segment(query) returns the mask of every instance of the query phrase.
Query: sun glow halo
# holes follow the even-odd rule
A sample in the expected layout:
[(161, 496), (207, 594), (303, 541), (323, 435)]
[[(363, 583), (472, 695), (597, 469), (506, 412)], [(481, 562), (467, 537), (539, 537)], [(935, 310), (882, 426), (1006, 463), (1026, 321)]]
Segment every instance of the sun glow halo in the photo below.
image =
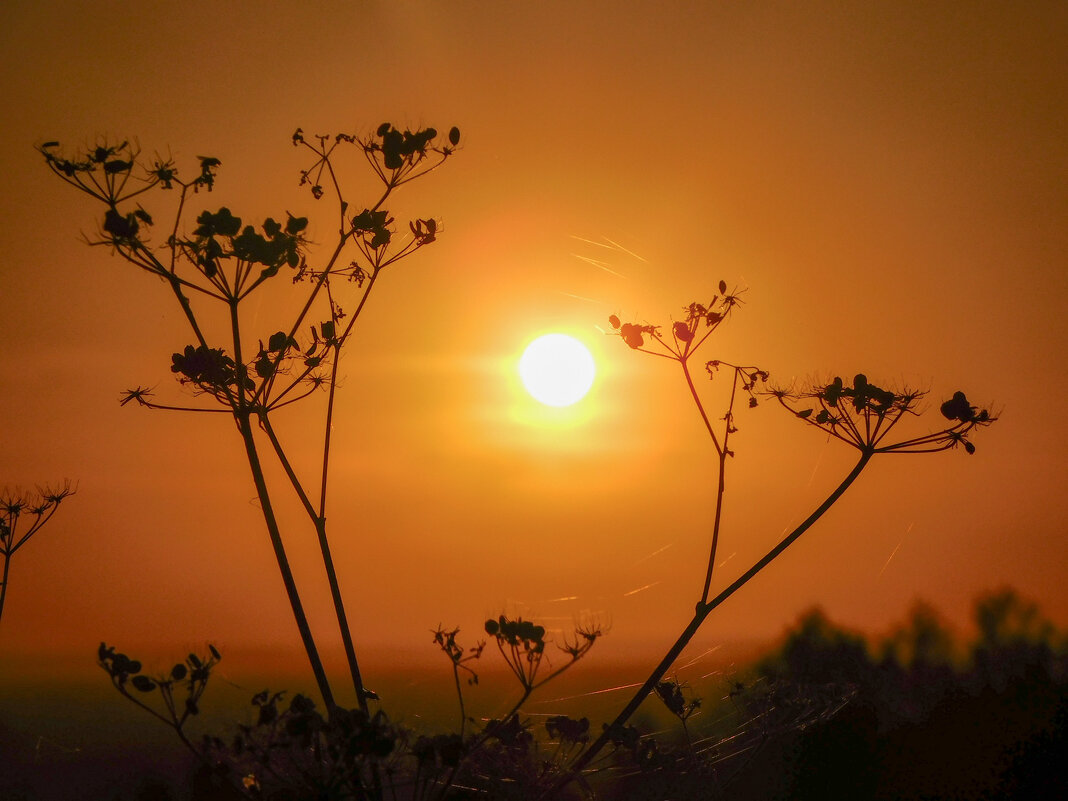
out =
[(557, 407), (570, 406), (583, 398), (592, 386), (597, 369), (590, 351), (579, 340), (564, 334), (554, 333), (538, 337), (529, 344), (520, 358), (518, 368), (522, 383), (533, 398), (546, 405)]

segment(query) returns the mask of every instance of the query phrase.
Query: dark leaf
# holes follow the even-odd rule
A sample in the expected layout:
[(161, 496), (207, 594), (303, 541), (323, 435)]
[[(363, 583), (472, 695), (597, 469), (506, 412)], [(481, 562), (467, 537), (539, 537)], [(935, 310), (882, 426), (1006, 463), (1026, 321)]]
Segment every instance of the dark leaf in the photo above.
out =
[(458, 145), (460, 138), (460, 132), (458, 127), (453, 126), (449, 132), (448, 137), (450, 144), (454, 146)]
[(269, 337), (268, 348), (271, 352), (276, 352), (284, 350), (289, 343), (286, 333), (282, 331), (277, 331)]
[(156, 688), (156, 683), (146, 676), (141, 675), (137, 675), (133, 677), (131, 682), (134, 687), (141, 692), (150, 692)]
[(952, 398), (941, 405), (940, 410), (944, 417), (950, 420), (958, 420), (962, 422), (972, 422), (975, 418), (975, 408), (971, 406), (963, 392), (957, 391)]
[(185, 665), (181, 663), (177, 663), (172, 669), (171, 674), (172, 679), (176, 681), (180, 681), (186, 677), (187, 673), (187, 669)]
[(255, 363), (255, 368), (257, 375), (261, 378), (269, 378), (275, 371), (275, 365), (273, 360), (268, 354), (264, 353)]
[(720, 294), (722, 295), (726, 294), (727, 290), (727, 285), (724, 280), (720, 280), (718, 286)]
[(621, 324), (619, 316), (612, 314), (609, 318), (609, 322), (613, 329), (619, 329)]
[(110, 234), (117, 239), (132, 239), (136, 236), (139, 229), (139, 225), (136, 216), (132, 214), (123, 215), (114, 208), (110, 208), (106, 211), (103, 228), (106, 233)]
[(308, 217), (297, 217), (289, 216), (286, 225), (286, 232), (291, 235), (294, 235), (298, 234), (306, 228), (308, 224)]
[(674, 323), (673, 330), (675, 336), (680, 340), (684, 342), (690, 342), (693, 338), (693, 334), (686, 323), (680, 321)]
[(620, 330), (621, 336), (627, 345), (633, 349), (639, 349), (644, 343), (641, 327), (630, 323), (626, 323), (622, 325)]

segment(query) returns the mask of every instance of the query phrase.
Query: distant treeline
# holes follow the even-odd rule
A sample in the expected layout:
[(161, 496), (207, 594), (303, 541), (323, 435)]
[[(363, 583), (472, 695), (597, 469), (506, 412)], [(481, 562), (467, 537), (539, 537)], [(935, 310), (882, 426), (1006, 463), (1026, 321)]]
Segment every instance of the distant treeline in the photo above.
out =
[(974, 605), (975, 638), (958, 639), (931, 606), (917, 602), (905, 621), (884, 638), (872, 640), (834, 624), (819, 608), (804, 614), (774, 650), (761, 659), (744, 681), (735, 681), (725, 701), (711, 704), (707, 714), (690, 722), (685, 740), (649, 749), (634, 763), (634, 770), (611, 798), (852, 799), (1059, 799), (1068, 797), (1064, 758), (1068, 751), (1068, 638), (1031, 603), (1009, 588), (979, 596)]

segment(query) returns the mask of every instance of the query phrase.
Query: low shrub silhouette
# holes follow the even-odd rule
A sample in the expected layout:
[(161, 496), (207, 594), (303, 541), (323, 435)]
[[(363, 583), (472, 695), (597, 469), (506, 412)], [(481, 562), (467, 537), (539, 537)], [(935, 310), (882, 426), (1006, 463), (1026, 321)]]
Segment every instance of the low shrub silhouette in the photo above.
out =
[[(1013, 590), (1004, 589), (982, 595), (975, 602), (976, 637), (968, 643), (957, 642), (929, 605), (916, 604), (905, 623), (881, 641), (871, 641), (834, 625), (819, 609), (804, 614), (779, 646), (756, 664), (754, 686), (745, 692), (746, 703), (759, 706), (771, 687), (780, 697), (788, 691), (817, 705), (838, 697), (842, 702), (834, 714), (763, 740), (731, 784), (726, 797), (738, 799), (799, 799), (836, 797), (862, 799), (983, 798), (1019, 799), (1056, 798), (1064, 785), (1059, 757), (1068, 741), (1068, 640)], [(998, 625), (989, 626), (992, 613)]]

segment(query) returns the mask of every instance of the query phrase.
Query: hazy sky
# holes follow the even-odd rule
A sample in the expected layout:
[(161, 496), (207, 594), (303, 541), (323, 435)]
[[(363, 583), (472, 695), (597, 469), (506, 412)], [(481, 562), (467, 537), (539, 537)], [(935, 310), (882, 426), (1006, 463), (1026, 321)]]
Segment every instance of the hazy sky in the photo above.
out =
[[(930, 389), (932, 405), (915, 430), (941, 426), (936, 404), (959, 389), (1001, 413), (1000, 423), (976, 436), (977, 453), (877, 458), (844, 500), (811, 532), (708, 621), (693, 649), (740, 637), (772, 637), (813, 603), (846, 624), (880, 632), (922, 596), (963, 625), (975, 593), (1008, 582), (1068, 623), (1064, 417), (1068, 137), (1065, 4), (554, 2), (11, 2), (0, 9), (0, 180), (1, 486), (74, 479), (79, 492), (16, 558), (0, 635), (0, 654), (85, 654), (102, 639), (163, 656), (209, 639), (224, 648), (293, 648), (298, 642), (238, 441), (229, 422), (118, 406), (121, 389), (143, 384), (178, 400), (169, 356), (192, 340), (166, 287), (80, 239), (102, 210), (49, 175), (32, 146), (53, 138), (75, 147), (107, 133), (172, 156), (190, 172), (198, 154), (222, 159), (217, 192), (195, 197), (195, 210), (227, 205), (248, 219), (310, 212), (312, 239), (328, 242), (332, 223), (296, 185), (306, 159), (289, 143), (292, 131), (369, 133), (381, 122), (463, 129), (463, 150), (440, 171), (401, 192), (392, 208), (403, 228), (413, 215), (443, 221), (441, 240), (382, 278), (344, 365), (329, 514), (339, 570), (358, 642), (430, 652), (428, 630), (441, 623), (473, 631), (504, 609), (563, 625), (588, 612), (612, 623), (606, 656), (666, 644), (689, 618), (703, 578), (711, 517), (714, 454), (677, 371), (602, 334), (609, 314), (660, 324), (713, 294), (720, 278), (746, 288), (746, 304), (707, 347), (706, 356), (760, 365), (781, 383), (865, 372), (872, 380)], [(766, 404), (742, 415), (730, 471), (718, 586), (724, 586), (809, 512), (851, 467), (853, 453)], [(550, 330), (574, 333), (593, 349), (600, 375), (588, 399), (565, 413), (547, 414), (520, 390), (514, 364), (527, 341)], [(287, 533), (314, 622), (328, 646), (335, 642), (313, 542), (295, 506), (284, 509)], [(312, 406), (283, 418), (302, 467), (310, 469), (318, 419)], [(283, 326), (264, 307), (249, 318), (266, 335)]]

